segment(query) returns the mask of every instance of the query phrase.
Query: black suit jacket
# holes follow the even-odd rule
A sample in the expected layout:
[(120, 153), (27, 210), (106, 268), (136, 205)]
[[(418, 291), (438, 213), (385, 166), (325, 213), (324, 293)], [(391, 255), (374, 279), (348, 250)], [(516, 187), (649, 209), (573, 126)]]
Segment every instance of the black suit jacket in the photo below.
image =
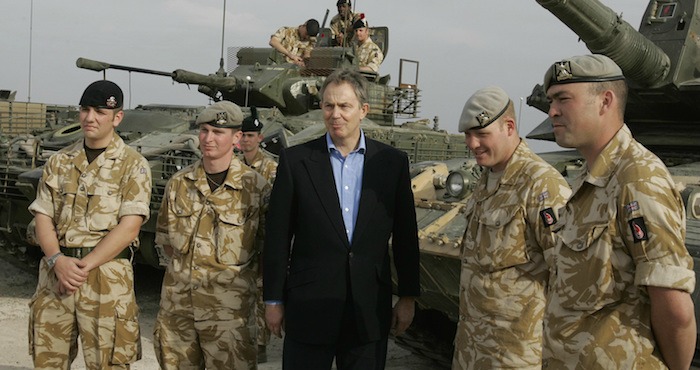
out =
[(387, 336), (390, 328), (392, 300), (391, 273), (388, 243), (391, 237), (394, 262), (398, 279), (398, 295), (403, 296), (419, 296), (419, 258), (415, 209), (411, 187), (407, 156), (394, 148), (367, 138), (360, 205), (351, 245), (346, 235), (325, 137), (282, 151), (267, 215), (264, 254), (264, 299), (284, 301), (286, 335), (299, 342), (318, 344), (334, 343), (340, 337), (340, 325), (347, 296), (352, 297), (356, 323), (361, 340), (372, 341)]

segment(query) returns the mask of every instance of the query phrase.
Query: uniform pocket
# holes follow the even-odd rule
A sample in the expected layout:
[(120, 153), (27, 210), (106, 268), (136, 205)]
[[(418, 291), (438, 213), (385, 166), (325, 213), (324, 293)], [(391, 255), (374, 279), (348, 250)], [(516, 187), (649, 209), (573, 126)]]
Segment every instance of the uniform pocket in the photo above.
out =
[(218, 262), (225, 265), (242, 265), (248, 263), (255, 254), (255, 234), (250, 224), (246, 223), (246, 217), (242, 212), (221, 212), (218, 216), (218, 221), (215, 226), (214, 230), (216, 242), (217, 258)]
[(129, 364), (142, 358), (142, 351), (140, 333), (140, 329), (137, 317), (133, 317), (133, 315), (118, 315), (115, 319), (115, 328), (113, 354), (111, 360), (112, 364)]
[(195, 216), (193, 207), (194, 201), (183, 196), (184, 197), (178, 197), (172, 200), (172, 211), (173, 221), (168, 227), (168, 235), (172, 248), (182, 254), (188, 253), (191, 239), (195, 231), (194, 229), (197, 221)]
[(479, 252), (478, 259), (481, 266), (491, 272), (526, 263), (530, 260), (527, 252), (525, 238), (525, 227), (523, 211), (519, 206), (510, 206), (496, 209), (488, 213), (481, 216), (479, 220), (479, 228), (476, 239), (478, 244)]
[(88, 191), (89, 200), (88, 203), (88, 219), (90, 231), (98, 231), (110, 230), (117, 226), (118, 216), (121, 201), (119, 192), (117, 188), (108, 184), (101, 184), (101, 186), (92, 186)]
[(621, 292), (615, 288), (612, 239), (608, 224), (595, 225), (583, 238), (572, 238), (571, 235), (563, 234), (562, 239), (564, 246), (561, 250), (561, 262), (558, 267), (556, 288), (561, 296), (561, 305), (566, 308), (583, 311), (594, 311), (620, 300)]

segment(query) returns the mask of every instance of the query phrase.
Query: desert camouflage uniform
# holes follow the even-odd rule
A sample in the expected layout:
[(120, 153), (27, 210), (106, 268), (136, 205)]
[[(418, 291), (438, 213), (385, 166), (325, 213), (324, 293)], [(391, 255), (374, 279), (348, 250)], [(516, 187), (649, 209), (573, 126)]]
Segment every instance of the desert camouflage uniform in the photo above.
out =
[(380, 48), (369, 38), (361, 44), (355, 44), (355, 55), (358, 59), (358, 65), (361, 67), (367, 67), (371, 68), (374, 72), (378, 72), (380, 66), (383, 60), (384, 56)]
[(243, 165), (235, 156), (231, 162), (226, 179), (222, 185), (212, 192), (209, 187), (201, 160), (174, 175), (168, 183), (158, 217), (156, 243), (173, 247), (172, 261), (167, 266), (162, 288), (160, 307), (154, 330), (154, 344), (157, 357), (162, 369), (246, 369), (255, 369), (257, 353), (255, 311), (257, 264), (259, 249), (262, 244), (263, 225), (269, 186), (263, 177)]
[(351, 42), (354, 36), (353, 27), (353, 23), (360, 17), (358, 13), (351, 13), (349, 19), (342, 18), (340, 14), (336, 14), (331, 20), (330, 25), (331, 32), (334, 37), (340, 34), (344, 35), (344, 41), (345, 45), (352, 45)]
[[(276, 172), (278, 164), (273, 158), (261, 150), (259, 148), (251, 164), (246, 163), (243, 154), (239, 158), (252, 169), (261, 174), (268, 182), (271, 186), (273, 184), (276, 176)], [(271, 334), (266, 324), (265, 317), (265, 305), (262, 298), (262, 276), (258, 276), (256, 283), (258, 288), (257, 309), (257, 315), (258, 339), (257, 341), (259, 345), (265, 346), (269, 343)]]
[(685, 231), (685, 215), (681, 199), (666, 168), (658, 158), (633, 139), (628, 128), (624, 126), (604, 149), (590, 170), (579, 177), (573, 185), (573, 195), (562, 210), (556, 233), (559, 242), (551, 254), (545, 256), (552, 272), (545, 321), (543, 364), (547, 369), (665, 369), (650, 324), (650, 301), (645, 286), (652, 286), (676, 289), (692, 293), (695, 283), (692, 261), (684, 245)]
[[(292, 54), (302, 57), (308, 52), (310, 53), (316, 42), (316, 37), (311, 37), (306, 41), (302, 41), (299, 37), (297, 27), (281, 27), (272, 37), (277, 38), (286, 49)], [(292, 63), (293, 60), (285, 56), (286, 62)]]
[[(130, 260), (122, 258), (110, 261), (91, 271), (86, 282), (72, 295), (59, 295), (57, 291), (57, 278), (44, 261), (41, 262), (37, 289), (30, 303), (29, 338), (30, 351), (36, 368), (68, 368), (77, 354), (77, 335), (81, 337), (85, 363), (89, 369), (129, 369), (129, 364), (141, 358), (141, 347), (137, 307), (133, 287), (133, 270)], [(149, 204), (151, 193), (151, 174), (147, 161), (129, 146), (115, 133), (107, 149), (91, 163), (87, 161), (82, 140), (57, 152), (46, 163), (35, 201), (29, 207), (31, 214), (42, 213), (52, 218), (56, 227), (60, 247), (94, 247), (118, 224), (121, 217), (128, 215), (142, 215), (145, 223), (149, 216)], [(132, 247), (138, 247), (138, 240), (134, 240)]]
[(542, 317), (544, 312), (546, 283), (548, 274), (542, 249), (554, 248), (554, 242), (551, 227), (556, 222), (555, 213), (564, 203), (570, 193), (567, 183), (555, 169), (533, 153), (523, 140), (514, 153), (495, 188), (489, 190), (487, 183), (490, 172), (484, 172), (467, 204), (467, 225), (463, 245), (460, 285), (460, 317), (457, 331), (452, 369), (541, 369)]

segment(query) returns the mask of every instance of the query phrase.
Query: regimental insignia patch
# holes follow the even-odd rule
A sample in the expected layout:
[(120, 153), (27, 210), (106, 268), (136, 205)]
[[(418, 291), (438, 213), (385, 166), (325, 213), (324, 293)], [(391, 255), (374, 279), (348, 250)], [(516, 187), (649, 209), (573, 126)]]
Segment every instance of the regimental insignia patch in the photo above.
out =
[(545, 226), (548, 227), (552, 226), (552, 225), (556, 224), (557, 220), (556, 216), (552, 208), (550, 207), (540, 211), (540, 215)]
[(637, 201), (633, 201), (626, 205), (625, 204), (625, 208), (628, 213), (631, 213), (640, 209), (639, 205)]
[(641, 241), (649, 239), (648, 233), (643, 217), (638, 217), (633, 219), (629, 220), (629, 223), (634, 242), (637, 243)]
[(543, 201), (549, 198), (549, 192), (547, 191), (545, 191), (538, 195), (538, 201), (542, 202)]

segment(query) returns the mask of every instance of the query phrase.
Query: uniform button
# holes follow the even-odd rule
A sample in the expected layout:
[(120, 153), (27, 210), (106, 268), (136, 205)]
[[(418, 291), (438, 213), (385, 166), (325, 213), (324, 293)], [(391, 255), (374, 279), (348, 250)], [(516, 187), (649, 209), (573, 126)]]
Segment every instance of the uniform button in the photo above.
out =
[(198, 266), (194, 266), (193, 269), (194, 270), (199, 270), (199, 267)]
[(88, 175), (84, 173), (80, 176), (83, 178), (84, 178)]
[(71, 242), (75, 241), (74, 240), (73, 236), (72, 238), (71, 236), (68, 240)]
[(80, 188), (80, 191), (84, 191), (85, 189), (82, 185)]
[(466, 319), (467, 318), (463, 315), (460, 315), (459, 318), (461, 321), (465, 321)]
[(74, 221), (76, 223), (80, 222), (79, 221), (79, 218), (75, 218)]
[(196, 284), (194, 287), (193, 285), (193, 290), (197, 290), (198, 288), (198, 287)]
[(177, 215), (178, 213), (178, 215), (182, 213), (182, 211), (181, 210), (177, 210), (176, 213)]
[(350, 258), (353, 258), (354, 254), (353, 256), (353, 252), (349, 252), (349, 254), (348, 254)]
[(108, 195), (112, 195), (114, 193), (112, 191), (108, 191)]
[(468, 262), (467, 259), (468, 258), (464, 258), (463, 257), (462, 262), (466, 264)]
[(500, 226), (501, 222), (500, 224), (500, 221), (498, 221), (494, 224), (497, 226)]

